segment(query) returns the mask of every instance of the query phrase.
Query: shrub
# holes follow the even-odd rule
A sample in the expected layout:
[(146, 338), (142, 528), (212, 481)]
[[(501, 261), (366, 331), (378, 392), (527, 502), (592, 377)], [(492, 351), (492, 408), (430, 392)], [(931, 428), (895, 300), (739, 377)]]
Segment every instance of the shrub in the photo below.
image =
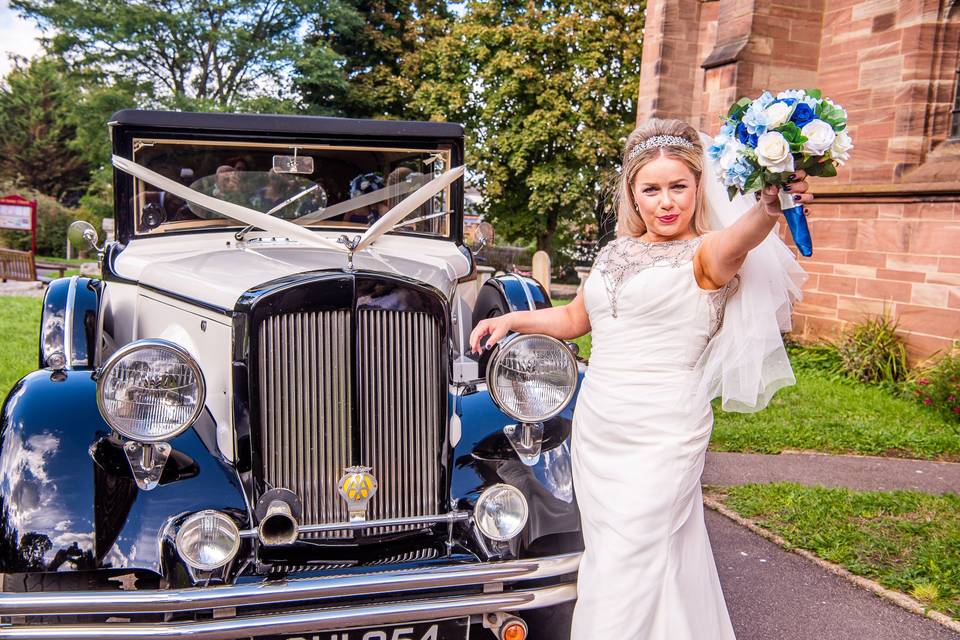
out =
[(911, 394), (919, 402), (933, 410), (960, 424), (960, 341), (957, 341), (949, 352), (932, 365), (918, 372), (909, 385)]
[(828, 374), (828, 378), (837, 379), (845, 377), (842, 361), (835, 345), (829, 342), (802, 344), (786, 338), (785, 345), (794, 371), (808, 371)]
[(886, 312), (882, 315), (870, 317), (844, 331), (836, 345), (842, 369), (847, 376), (861, 382), (893, 386), (906, 379), (909, 368), (904, 343), (896, 333), (897, 325)]

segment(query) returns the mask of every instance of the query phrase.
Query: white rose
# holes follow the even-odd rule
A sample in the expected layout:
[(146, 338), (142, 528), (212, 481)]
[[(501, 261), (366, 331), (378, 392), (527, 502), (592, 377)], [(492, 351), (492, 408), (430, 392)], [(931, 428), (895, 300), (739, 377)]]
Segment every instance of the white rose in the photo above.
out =
[(806, 153), (816, 156), (822, 156), (832, 145), (836, 137), (836, 135), (831, 125), (824, 121), (819, 119), (814, 119), (805, 125), (801, 130), (802, 135), (808, 138), (804, 144), (803, 148)]
[(830, 155), (840, 166), (849, 159), (849, 150), (853, 148), (852, 141), (848, 133), (844, 130), (837, 134), (833, 143), (830, 148)]
[(788, 141), (778, 132), (768, 132), (759, 136), (756, 147), (757, 159), (760, 165), (767, 168), (772, 172), (794, 171), (794, 160)]
[(724, 172), (729, 169), (737, 160), (741, 156), (744, 146), (744, 145), (737, 140), (731, 139), (726, 142), (724, 150), (719, 160), (720, 166)]
[(776, 102), (765, 109), (765, 113), (768, 121), (767, 124), (768, 129), (773, 129), (785, 124), (792, 114), (793, 107), (782, 102)]

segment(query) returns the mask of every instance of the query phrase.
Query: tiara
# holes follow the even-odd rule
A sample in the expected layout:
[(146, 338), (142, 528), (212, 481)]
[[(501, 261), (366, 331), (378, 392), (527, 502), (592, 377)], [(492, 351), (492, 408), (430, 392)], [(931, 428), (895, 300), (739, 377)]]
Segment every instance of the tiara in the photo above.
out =
[(627, 159), (631, 160), (642, 151), (655, 147), (670, 146), (680, 146), (688, 148), (694, 148), (694, 144), (685, 138), (673, 135), (655, 135), (639, 142), (630, 151)]

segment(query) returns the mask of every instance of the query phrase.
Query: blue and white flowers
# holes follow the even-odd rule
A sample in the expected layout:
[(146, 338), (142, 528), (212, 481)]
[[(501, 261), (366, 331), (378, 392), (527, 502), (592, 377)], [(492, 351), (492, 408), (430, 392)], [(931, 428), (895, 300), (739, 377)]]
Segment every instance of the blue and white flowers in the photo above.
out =
[(852, 140), (846, 131), (847, 115), (844, 108), (821, 96), (820, 90), (789, 89), (774, 95), (766, 91), (754, 100), (743, 98), (731, 106), (713, 146), (708, 149), (710, 156), (718, 162), (719, 177), (728, 190), (731, 199), (738, 193), (754, 192), (768, 185), (782, 185), (789, 179), (789, 175), (801, 168), (810, 176), (836, 176), (837, 168), (849, 159), (849, 152), (853, 147)]

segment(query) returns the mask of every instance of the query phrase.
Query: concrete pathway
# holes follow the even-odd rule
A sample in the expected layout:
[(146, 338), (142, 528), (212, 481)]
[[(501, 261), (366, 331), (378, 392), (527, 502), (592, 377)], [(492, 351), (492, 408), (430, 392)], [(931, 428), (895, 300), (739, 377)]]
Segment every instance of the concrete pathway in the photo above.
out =
[(934, 622), (910, 613), (826, 571), (797, 555), (784, 550), (710, 509), (706, 509), (706, 522), (727, 605), (738, 640), (959, 640), (960, 635)]
[(0, 282), (0, 296), (15, 296), (38, 297), (43, 297), (46, 290), (46, 285), (40, 281), (34, 282), (16, 281)]
[(897, 489), (907, 489), (936, 494), (960, 491), (960, 463), (953, 463), (860, 456), (805, 453), (770, 455), (718, 452), (710, 451), (707, 456), (702, 484), (720, 486), (787, 481), (813, 486), (844, 487), (860, 490), (887, 491)]

